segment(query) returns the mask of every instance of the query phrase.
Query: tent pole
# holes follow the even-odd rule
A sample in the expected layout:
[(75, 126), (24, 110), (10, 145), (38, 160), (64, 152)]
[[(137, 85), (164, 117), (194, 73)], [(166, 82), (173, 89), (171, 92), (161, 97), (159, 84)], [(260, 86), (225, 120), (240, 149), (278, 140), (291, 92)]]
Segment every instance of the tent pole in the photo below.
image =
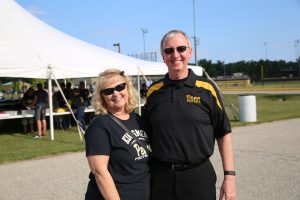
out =
[(138, 69), (137, 75), (138, 89), (138, 110), (140, 116), (141, 114), (141, 103), (140, 88), (140, 69), (138, 66), (137, 70)]
[(83, 141), (82, 134), (84, 134), (84, 130), (79, 126), (78, 121), (75, 116), (73, 111), (64, 94), (64, 93), (61, 88), (59, 83), (58, 83), (57, 79), (53, 73), (52, 74), (53, 78), (63, 98), (72, 116), (76, 122), (78, 130), (78, 131), (80, 138), (81, 142)]
[(54, 138), (54, 128), (53, 111), (53, 103), (52, 86), (52, 73), (51, 68), (49, 65), (49, 69), (48, 86), (48, 90), (49, 106), (49, 113), (50, 129), (50, 133), (51, 139), (53, 142)]
[(148, 80), (142, 70), (139, 68), (139, 70), (143, 77), (146, 83)]

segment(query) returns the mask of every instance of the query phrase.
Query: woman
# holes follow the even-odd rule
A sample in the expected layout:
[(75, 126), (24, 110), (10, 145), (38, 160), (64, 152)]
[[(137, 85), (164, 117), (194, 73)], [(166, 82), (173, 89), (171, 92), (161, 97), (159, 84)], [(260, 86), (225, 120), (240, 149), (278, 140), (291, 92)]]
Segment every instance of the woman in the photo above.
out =
[(115, 69), (109, 69), (100, 74), (98, 77), (95, 91), (93, 95), (93, 106), (97, 115), (93, 120), (87, 130), (85, 135), (86, 147), (86, 155), (91, 170), (89, 182), (85, 198), (86, 200), (99, 199), (145, 200), (149, 200), (149, 186), (150, 188), (149, 178), (148, 155), (140, 151), (142, 147), (114, 121), (107, 115), (110, 113), (119, 119), (139, 140), (148, 141), (140, 116), (133, 112), (137, 104), (137, 92), (133, 87), (130, 79), (119, 70)]

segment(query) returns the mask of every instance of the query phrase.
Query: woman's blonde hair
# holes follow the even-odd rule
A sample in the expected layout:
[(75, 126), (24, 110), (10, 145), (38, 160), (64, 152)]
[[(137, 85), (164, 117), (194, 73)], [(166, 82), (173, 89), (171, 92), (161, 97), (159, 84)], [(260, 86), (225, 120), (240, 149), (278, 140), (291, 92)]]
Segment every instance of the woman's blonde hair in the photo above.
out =
[(125, 106), (125, 112), (128, 113), (132, 112), (137, 105), (138, 100), (137, 97), (137, 91), (133, 86), (132, 82), (130, 78), (124, 74), (124, 71), (121, 71), (117, 69), (108, 69), (101, 73), (100, 73), (97, 79), (95, 90), (93, 94), (92, 103), (93, 106), (95, 110), (95, 113), (98, 114), (104, 115), (108, 113), (108, 109), (106, 104), (102, 93), (101, 92), (101, 91), (106, 88), (103, 87), (110, 81), (112, 77), (119, 76), (123, 77), (127, 87), (128, 93), (128, 101), (126, 105)]

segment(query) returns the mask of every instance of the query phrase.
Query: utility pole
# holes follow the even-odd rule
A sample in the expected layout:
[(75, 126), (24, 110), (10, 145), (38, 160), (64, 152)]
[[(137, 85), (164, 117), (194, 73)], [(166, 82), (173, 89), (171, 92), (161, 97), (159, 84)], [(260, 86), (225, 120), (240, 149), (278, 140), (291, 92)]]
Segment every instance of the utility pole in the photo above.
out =
[[(262, 64), (261, 69), (261, 78), (262, 80), (261, 79), (262, 83), (262, 87), (264, 87), (264, 67)], [(265, 50), (265, 65), (267, 65), (267, 61), (268, 57), (267, 52), (267, 42), (264, 42)]]
[(298, 74), (299, 78), (300, 76), (300, 51), (299, 47), (300, 39), (299, 39), (295, 41), (296, 53), (296, 62), (298, 62), (298, 69), (299, 67), (298, 71), (299, 69)]
[(226, 71), (226, 66), (224, 61), (220, 63), (223, 65), (223, 76), (225, 88), (227, 88), (227, 84)]
[(300, 55), (300, 51), (299, 47), (300, 39), (298, 39), (297, 41), (296, 39), (297, 51), (297, 60), (299, 60)]
[(193, 36), (194, 40), (194, 44), (195, 60), (195, 66), (199, 65), (197, 63), (197, 44), (196, 31), (196, 27), (195, 12), (195, 0), (193, 0), (193, 26), (194, 38)]
[(265, 60), (269, 59), (268, 58), (267, 49), (267, 42), (264, 42), (265, 50)]

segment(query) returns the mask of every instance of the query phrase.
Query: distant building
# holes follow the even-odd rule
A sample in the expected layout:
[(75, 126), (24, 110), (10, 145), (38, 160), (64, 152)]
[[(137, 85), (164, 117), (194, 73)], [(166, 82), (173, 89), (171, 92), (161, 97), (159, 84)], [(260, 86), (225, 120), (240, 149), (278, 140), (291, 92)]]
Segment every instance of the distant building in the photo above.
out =
[(219, 76), (213, 79), (217, 84), (220, 87), (233, 87), (240, 86), (244, 87), (249, 86), (251, 85), (250, 78), (248, 75), (244, 75), (243, 73), (233, 73), (233, 75), (231, 76)]

